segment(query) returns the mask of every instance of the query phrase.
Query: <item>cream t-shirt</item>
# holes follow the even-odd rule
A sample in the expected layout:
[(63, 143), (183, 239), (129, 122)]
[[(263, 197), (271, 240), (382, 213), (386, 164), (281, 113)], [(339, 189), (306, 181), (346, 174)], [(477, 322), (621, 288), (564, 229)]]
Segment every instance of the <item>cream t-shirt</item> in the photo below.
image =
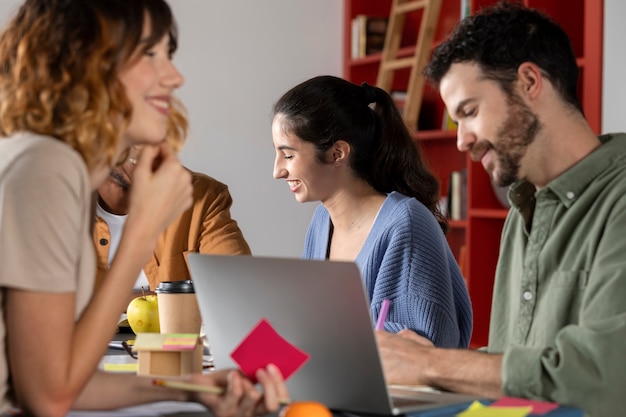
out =
[[(7, 138), (0, 138), (0, 289), (13, 288), (30, 291), (59, 293), (76, 292), (76, 318), (78, 318), (89, 301), (93, 288), (95, 273), (95, 255), (91, 234), (91, 195), (90, 180), (86, 166), (80, 155), (68, 145), (54, 138), (30, 133), (20, 133)], [(10, 378), (6, 354), (6, 334), (5, 317), (3, 313), (0, 317), (0, 413), (15, 405), (9, 384)], [(0, 305), (4, 305), (4, 291), (0, 291)]]

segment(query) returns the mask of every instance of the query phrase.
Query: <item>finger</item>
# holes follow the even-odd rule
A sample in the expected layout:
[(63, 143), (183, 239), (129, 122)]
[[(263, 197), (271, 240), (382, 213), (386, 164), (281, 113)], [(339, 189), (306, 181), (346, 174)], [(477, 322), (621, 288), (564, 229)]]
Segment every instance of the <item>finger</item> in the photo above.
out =
[(271, 364), (265, 369), (260, 369), (257, 374), (257, 378), (259, 382), (263, 387), (264, 401), (259, 409), (256, 413), (272, 413), (278, 410), (282, 404), (289, 402), (289, 397), (286, 385), (279, 369), (275, 365)]
[(257, 414), (274, 412), (279, 408), (278, 389), (274, 381), (267, 370), (263, 369), (259, 369), (256, 374), (257, 379), (263, 390), (263, 402), (258, 405)]
[(413, 331), (406, 329), (404, 329), (398, 333), (399, 336), (408, 339), (425, 346), (434, 346), (434, 344), (428, 339), (420, 335)]
[(242, 395), (238, 404), (237, 416), (254, 416), (262, 395), (255, 387), (250, 380), (239, 374), (233, 373), (233, 381), (237, 379), (242, 391)]
[(158, 154), (153, 161), (152, 166), (152, 172), (163, 171), (163, 166), (174, 165), (179, 165), (179, 161), (176, 153), (172, 150), (171, 146), (164, 142), (152, 146), (158, 151)]
[(283, 376), (281, 371), (277, 366), (273, 364), (268, 364), (267, 370), (274, 383), (275, 388), (276, 386), (277, 399), (280, 401), (289, 402), (289, 393)]
[(416, 334), (416, 333), (411, 330), (407, 329), (400, 330), (397, 334), (402, 337), (411, 339), (412, 338), (417, 335)]
[(379, 344), (384, 341), (390, 339), (388, 338), (393, 337), (393, 334), (390, 333), (385, 331), (386, 330), (375, 330), (375, 336)]
[(176, 153), (171, 146), (166, 142), (162, 142), (158, 144), (158, 145), (160, 152), (161, 153), (163, 157), (171, 156), (175, 156), (177, 154)]
[(153, 147), (158, 150), (158, 155), (153, 159), (152, 168), (152, 173), (157, 174), (162, 173), (167, 176), (174, 175), (179, 176), (179, 174), (185, 171), (181, 164), (177, 155), (168, 144), (163, 143)]
[(227, 386), (225, 399), (224, 404), (225, 408), (231, 413), (235, 412), (239, 409), (239, 404), (243, 396), (244, 391), (241, 378), (239, 378), (236, 371), (229, 371), (227, 378)]
[(160, 153), (159, 149), (155, 146), (143, 146), (139, 153), (137, 160), (136, 168), (134, 169), (150, 170), (155, 159)]
[(222, 417), (238, 415), (238, 407), (241, 397), (241, 390), (239, 386), (238, 381), (233, 378), (234, 372), (229, 371), (226, 376), (225, 380), (221, 381), (225, 384), (225, 390), (223, 394), (218, 396), (213, 394), (204, 394), (200, 395), (201, 402), (208, 406), (216, 417)]

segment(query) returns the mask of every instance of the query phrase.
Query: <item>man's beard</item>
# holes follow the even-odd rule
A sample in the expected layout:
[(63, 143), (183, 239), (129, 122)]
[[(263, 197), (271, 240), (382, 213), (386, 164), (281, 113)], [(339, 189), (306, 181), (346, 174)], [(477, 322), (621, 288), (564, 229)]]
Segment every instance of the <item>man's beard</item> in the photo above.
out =
[(508, 186), (519, 179), (519, 173), (521, 161), (527, 151), (528, 147), (532, 144), (542, 127), (537, 116), (530, 109), (516, 94), (508, 99), (508, 117), (497, 130), (496, 135), (498, 141), (496, 145), (491, 145), (496, 154), (498, 171), (491, 172), (493, 182), (497, 185), (503, 187)]

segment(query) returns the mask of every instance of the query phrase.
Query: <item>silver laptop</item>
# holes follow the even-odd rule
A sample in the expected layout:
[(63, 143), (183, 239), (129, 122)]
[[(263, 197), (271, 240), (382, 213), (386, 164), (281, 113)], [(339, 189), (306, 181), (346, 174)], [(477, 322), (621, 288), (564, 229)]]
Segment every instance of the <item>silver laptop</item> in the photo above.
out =
[(383, 372), (369, 310), (369, 305), (358, 268), (353, 262), (343, 262), (246, 256), (210, 255), (191, 253), (187, 259), (216, 368), (237, 367), (229, 355), (262, 318), (267, 319), (278, 333), (292, 344), (310, 355), (309, 360), (288, 379), (287, 386), (292, 400), (304, 400), (319, 401), (334, 410), (371, 414), (392, 415), (456, 404), (466, 404), (478, 398), (454, 393), (388, 389)]

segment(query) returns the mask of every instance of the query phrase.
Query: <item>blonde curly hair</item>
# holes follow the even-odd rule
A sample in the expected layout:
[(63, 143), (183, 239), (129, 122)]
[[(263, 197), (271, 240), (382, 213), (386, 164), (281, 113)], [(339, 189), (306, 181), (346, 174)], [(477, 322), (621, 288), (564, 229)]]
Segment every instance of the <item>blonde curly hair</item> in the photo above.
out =
[[(169, 35), (171, 55), (177, 48), (177, 30), (170, 8), (164, 0), (27, 0), (0, 35), (0, 136), (8, 136), (20, 131), (28, 131), (54, 137), (70, 145), (80, 153), (90, 169), (103, 164), (111, 165), (121, 136), (131, 120), (132, 107), (118, 78), (120, 72), (132, 59), (141, 39), (143, 26), (148, 18), (153, 32), (142, 48), (151, 49), (164, 35)], [(173, 99), (165, 140), (178, 150), (186, 138), (188, 125), (185, 109), (180, 101)]]

